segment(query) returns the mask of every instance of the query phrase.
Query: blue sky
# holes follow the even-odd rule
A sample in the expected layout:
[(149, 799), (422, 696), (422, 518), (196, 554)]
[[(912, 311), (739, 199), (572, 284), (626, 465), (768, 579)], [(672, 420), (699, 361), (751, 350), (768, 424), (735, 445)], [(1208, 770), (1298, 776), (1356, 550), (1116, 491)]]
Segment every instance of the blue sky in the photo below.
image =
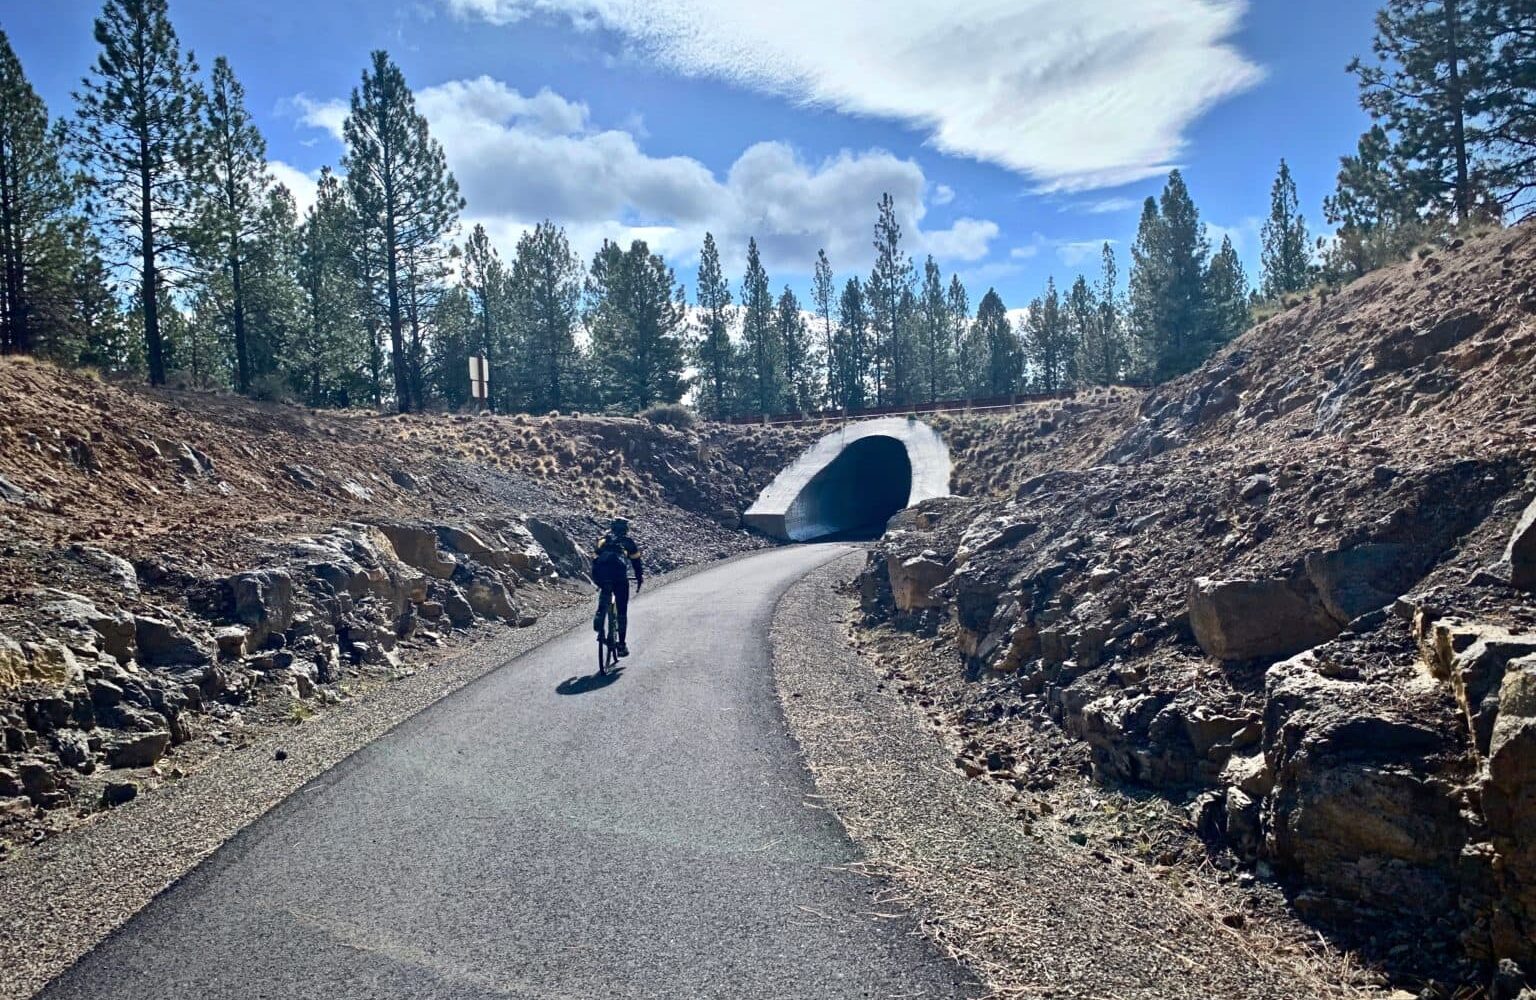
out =
[[(268, 140), (275, 171), (303, 200), (319, 166), (337, 161), (341, 109), (373, 48), (388, 48), (417, 92), (469, 200), (466, 221), (484, 223), (507, 254), (521, 229), (549, 215), (566, 225), (577, 248), (588, 253), (603, 237), (643, 236), (664, 251), (690, 287), (703, 230), (714, 231), (732, 274), (739, 274), (747, 235), (758, 235), (773, 281), (803, 288), (817, 248), (825, 245), (840, 278), (868, 268), (875, 201), (884, 189), (895, 196), (911, 250), (961, 274), (975, 300), (994, 285), (1011, 307), (1024, 306), (1053, 274), (1060, 285), (1097, 266), (1097, 245), (1115, 240), (1124, 272), (1142, 198), (1159, 190), (1168, 165), (1180, 165), (1214, 237), (1229, 231), (1256, 279), (1259, 227), (1278, 160), (1288, 158), (1315, 231), (1338, 164), (1366, 124), (1346, 62), (1369, 48), (1373, 3), (1362, 0), (1077, 0), (782, 0), (775, 4), (683, 0), (171, 0), (171, 15), (183, 43), (205, 64), (228, 55)], [(9, 3), (0, 19), (29, 76), (57, 115), (94, 57), (95, 0)]]

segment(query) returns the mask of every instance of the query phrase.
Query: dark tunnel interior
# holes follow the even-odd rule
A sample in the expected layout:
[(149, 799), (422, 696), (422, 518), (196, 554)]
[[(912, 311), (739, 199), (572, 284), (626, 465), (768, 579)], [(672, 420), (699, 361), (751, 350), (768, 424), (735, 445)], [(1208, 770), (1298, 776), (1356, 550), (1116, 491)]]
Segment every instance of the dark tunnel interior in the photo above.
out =
[(787, 512), (786, 525), (792, 538), (803, 540), (835, 538), (878, 538), (890, 516), (907, 507), (912, 485), (912, 469), (905, 445), (893, 437), (872, 436), (853, 441), (808, 483)]

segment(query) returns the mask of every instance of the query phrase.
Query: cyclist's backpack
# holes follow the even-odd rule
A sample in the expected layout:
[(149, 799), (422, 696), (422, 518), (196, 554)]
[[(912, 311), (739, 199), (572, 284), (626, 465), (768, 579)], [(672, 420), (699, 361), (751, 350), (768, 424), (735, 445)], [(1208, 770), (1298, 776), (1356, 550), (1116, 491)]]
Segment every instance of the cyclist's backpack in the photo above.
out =
[(600, 541), (592, 563), (591, 575), (594, 582), (600, 585), (608, 585), (622, 582), (628, 574), (625, 560), (626, 554), (620, 542), (613, 535), (607, 535)]

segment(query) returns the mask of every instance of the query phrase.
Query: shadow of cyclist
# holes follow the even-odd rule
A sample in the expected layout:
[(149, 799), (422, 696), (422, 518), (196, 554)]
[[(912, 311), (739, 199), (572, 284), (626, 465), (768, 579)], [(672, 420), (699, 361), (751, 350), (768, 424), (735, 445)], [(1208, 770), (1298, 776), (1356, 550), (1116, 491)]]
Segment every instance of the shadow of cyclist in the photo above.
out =
[(606, 672), (568, 678), (556, 686), (556, 693), (560, 695), (578, 695), (600, 690), (619, 680), (623, 673), (623, 666), (615, 665)]

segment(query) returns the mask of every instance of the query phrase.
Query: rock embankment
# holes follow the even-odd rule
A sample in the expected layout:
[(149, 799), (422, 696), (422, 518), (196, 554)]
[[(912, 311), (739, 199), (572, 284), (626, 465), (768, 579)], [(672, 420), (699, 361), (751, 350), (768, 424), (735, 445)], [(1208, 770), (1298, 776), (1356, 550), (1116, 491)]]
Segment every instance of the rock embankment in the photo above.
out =
[(655, 571), (707, 561), (765, 544), (740, 530), (740, 511), (802, 445), (807, 432), (707, 425), (684, 430), (633, 419), (572, 416), (385, 415), (321, 412), (215, 394), (115, 385), (21, 358), (0, 364), (0, 607), (0, 856), (174, 777), (199, 746), (245, 744), (247, 727), (293, 723), (363, 687), (416, 669), (428, 651), (489, 623), (521, 627), (547, 609), (581, 598), (588, 546), (609, 516), (631, 515)]
[(1089, 460), (1074, 446), (1057, 463), (1046, 448), (1006, 494), (931, 502), (897, 517), (860, 579), (866, 621), (939, 637), (956, 662), (939, 707), (980, 730), (974, 757), (1008, 759), (1023, 727), (1053, 726), (1087, 746), (1098, 781), (1153, 789), (1181, 804), (1216, 852), (1279, 878), (1301, 914), (1403, 976), (1488, 979), (1500, 961), (1505, 985), (1536, 973), (1536, 758), (1532, 758), (1531, 657), (1536, 651), (1536, 391), (1536, 229), (1524, 225), (1470, 245), (1454, 246), (1308, 302), (1249, 332), (1198, 371), (1145, 397), (1135, 421)]

